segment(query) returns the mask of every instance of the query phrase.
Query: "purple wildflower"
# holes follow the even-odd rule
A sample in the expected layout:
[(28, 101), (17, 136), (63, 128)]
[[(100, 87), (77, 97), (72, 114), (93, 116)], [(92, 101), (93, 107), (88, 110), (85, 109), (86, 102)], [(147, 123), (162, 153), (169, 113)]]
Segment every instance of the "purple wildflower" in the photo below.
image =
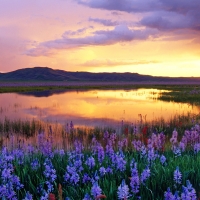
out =
[(106, 170), (106, 173), (111, 174), (113, 174), (113, 169), (110, 167), (109, 166)]
[(101, 164), (102, 162), (103, 161), (105, 156), (104, 149), (101, 145), (98, 145), (97, 149), (98, 153), (98, 160)]
[(6, 180), (11, 178), (12, 177), (11, 172), (12, 174), (13, 169), (8, 169), (10, 168), (7, 169), (6, 167), (4, 170), (3, 168), (2, 174), (3, 175), (1, 175), (3, 180)]
[(104, 176), (106, 173), (106, 169), (104, 167), (100, 167), (99, 171), (101, 176)]
[(117, 195), (118, 195), (118, 199), (122, 200), (130, 198), (129, 197), (129, 189), (128, 184), (127, 186), (124, 179), (121, 184), (118, 188)]
[(46, 159), (44, 163), (45, 169), (43, 173), (44, 173), (46, 180), (46, 184), (48, 188), (48, 193), (52, 192), (53, 190), (53, 183), (57, 177), (56, 172), (56, 171), (53, 167), (52, 162), (48, 159)]
[(122, 148), (127, 146), (128, 143), (127, 138), (124, 139), (118, 142), (118, 146), (121, 151), (122, 149)]
[(102, 190), (99, 186), (97, 182), (95, 182), (92, 187), (91, 189), (91, 193), (94, 198), (95, 198), (100, 195), (102, 194)]
[(13, 155), (15, 156), (15, 160), (17, 161), (19, 165), (22, 165), (24, 161), (24, 153), (21, 149), (17, 149), (13, 151)]
[(1, 178), (0, 183), (1, 181), (0, 190), (0, 197), (3, 199), (17, 199), (16, 196), (16, 190), (19, 190), (24, 187), (23, 186), (20, 182), (20, 181), (19, 177), (13, 174), (14, 170), (13, 163), (12, 165), (13, 157), (14, 156), (9, 155), (9, 154), (6, 148), (3, 148), (1, 153), (0, 162), (1, 160), (0, 171)]
[(182, 179), (182, 175), (180, 171), (179, 172), (179, 167), (176, 167), (176, 170), (174, 172), (174, 180), (175, 184), (181, 184)]
[(122, 172), (126, 169), (126, 162), (124, 154), (121, 152), (119, 153), (114, 154), (112, 158), (112, 162), (116, 169)]
[(174, 197), (171, 191), (170, 192), (170, 188), (168, 187), (166, 192), (164, 194), (164, 199), (167, 200), (174, 200)]
[(130, 184), (131, 188), (131, 191), (135, 194), (137, 194), (139, 191), (140, 183), (137, 167), (137, 163), (135, 163), (134, 166), (133, 170), (132, 168), (131, 177), (132, 175)]
[(84, 200), (92, 200), (92, 199), (88, 193), (86, 194), (85, 195), (83, 199)]
[(141, 174), (141, 178), (140, 176), (141, 182), (142, 184), (143, 182), (143, 185), (150, 176), (150, 170), (151, 169), (147, 168), (146, 169), (145, 168)]
[(164, 165), (166, 161), (166, 158), (163, 154), (160, 158), (160, 163), (161, 161), (162, 165)]
[(75, 167), (77, 172), (81, 172), (83, 170), (82, 161), (80, 157), (76, 157), (75, 161), (74, 162), (74, 167)]
[(105, 131), (104, 135), (104, 139), (106, 139), (106, 141), (109, 137), (109, 135), (108, 131)]
[(181, 155), (181, 149), (180, 148), (176, 146), (172, 146), (173, 154), (174, 152), (175, 157), (180, 157)]
[(86, 172), (83, 176), (82, 181), (83, 183), (87, 183), (92, 179), (90, 177)]
[(75, 150), (76, 154), (81, 154), (83, 149), (83, 145), (82, 145), (81, 141), (76, 140), (74, 143)]
[(157, 156), (154, 151), (154, 148), (153, 147), (149, 149), (147, 155), (148, 155), (148, 159), (147, 157), (148, 160), (148, 163), (152, 164), (152, 163), (156, 158)]
[(178, 191), (176, 191), (174, 195), (174, 200), (180, 200), (180, 198), (178, 194)]
[(48, 200), (49, 196), (49, 194), (45, 191), (43, 191), (43, 193), (41, 197), (40, 196), (40, 200)]
[(60, 149), (58, 152), (60, 156), (64, 156), (65, 154), (65, 153), (64, 149)]
[(136, 141), (138, 140), (133, 140), (132, 143), (133, 145), (136, 150), (136, 151), (140, 151), (143, 144), (142, 143), (140, 140)]
[(39, 160), (38, 159), (34, 159), (31, 163), (31, 166), (32, 170), (37, 170), (40, 166)]
[(75, 167), (67, 166), (67, 169), (65, 174), (64, 177), (65, 182), (68, 182), (74, 185), (77, 185), (80, 179), (80, 177), (78, 173), (77, 174), (76, 169)]
[(25, 198), (22, 200), (33, 200), (33, 198), (29, 191), (27, 192), (26, 193)]
[(114, 152), (112, 144), (108, 144), (107, 146), (106, 144), (106, 150), (105, 150), (107, 155), (111, 157), (113, 156)]
[(130, 167), (133, 168), (135, 164), (135, 159), (133, 158), (130, 163)]
[(41, 133), (39, 133), (38, 136), (38, 141), (39, 149), (42, 153), (43, 154), (48, 157), (53, 157), (52, 147), (53, 145), (51, 140), (45, 138), (45, 136), (43, 132)]
[(195, 143), (197, 144), (194, 144), (193, 148), (195, 153), (197, 154), (200, 150), (200, 143)]
[(147, 150), (145, 146), (146, 145), (142, 145), (140, 149), (140, 154), (142, 158), (146, 158), (147, 154)]
[(91, 180), (92, 185), (93, 184), (97, 182), (98, 182), (99, 178), (98, 173), (96, 170), (95, 172), (92, 179)]
[(180, 142), (179, 144), (179, 148), (183, 153), (185, 150), (186, 146), (184, 142)]
[(173, 144), (171, 145), (175, 145), (177, 142), (178, 132), (175, 130), (177, 129), (175, 129), (172, 134), (172, 139), (171, 137), (170, 142)]
[(192, 185), (188, 179), (186, 182), (186, 186), (187, 187), (183, 186), (181, 195), (181, 199), (184, 200), (189, 200), (187, 199), (191, 200), (189, 199), (193, 200), (196, 200), (197, 198), (196, 192), (194, 188), (193, 189)]
[(95, 160), (92, 156), (88, 158), (85, 163), (89, 168), (90, 169), (92, 169), (95, 165)]

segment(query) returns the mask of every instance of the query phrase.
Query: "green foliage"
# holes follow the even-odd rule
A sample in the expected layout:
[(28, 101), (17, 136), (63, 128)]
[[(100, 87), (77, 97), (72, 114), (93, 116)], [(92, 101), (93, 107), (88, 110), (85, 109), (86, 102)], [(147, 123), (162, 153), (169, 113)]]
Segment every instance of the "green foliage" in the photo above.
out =
[[(186, 180), (190, 180), (194, 188), (199, 192), (200, 181), (200, 152), (196, 155), (186, 151), (183, 155), (179, 157), (175, 157), (172, 152), (169, 150), (163, 153), (167, 159), (167, 163), (163, 167), (158, 158), (155, 162), (151, 169), (151, 178), (146, 184), (141, 186), (140, 193), (141, 199), (163, 199), (164, 193), (168, 187), (172, 188), (173, 194), (175, 191), (173, 177), (174, 171), (178, 165), (182, 174), (183, 184), (186, 184)], [(15, 169), (15, 174), (19, 176), (21, 182), (25, 185), (24, 190), (34, 194), (34, 199), (38, 199), (37, 196), (37, 187), (41, 184), (45, 187), (45, 178), (43, 173), (44, 169), (43, 162), (44, 164), (45, 157), (40, 154), (35, 153), (30, 156), (26, 156), (24, 164), (19, 164), (16, 159), (14, 163)], [(129, 176), (131, 176), (130, 169), (130, 163), (133, 158), (138, 164), (139, 175), (145, 167), (145, 165), (136, 151), (132, 152), (125, 152), (125, 158), (127, 162), (125, 174), (115, 170), (113, 174), (106, 175), (99, 180), (99, 184), (102, 189), (103, 193), (107, 196), (107, 199), (117, 199), (117, 191), (118, 187), (124, 178), (126, 182), (129, 186), (130, 182)], [(58, 189), (59, 182), (62, 186), (63, 194), (64, 197), (73, 197), (70, 199), (83, 199), (85, 194), (90, 192), (92, 185), (91, 183), (86, 184), (82, 184), (78, 186), (73, 186), (68, 183), (64, 182), (64, 176), (66, 169), (67, 164), (69, 164), (68, 157), (66, 153), (63, 157), (56, 153), (52, 160), (53, 165), (56, 170), (57, 178), (55, 184), (55, 189), (53, 193), (58, 195)], [(40, 166), (37, 170), (33, 170), (30, 163), (36, 158), (40, 161)], [(98, 163), (97, 158), (95, 158), (97, 163), (95, 167), (92, 171), (96, 171), (100, 167)], [(84, 164), (83, 172), (92, 173)], [(93, 154), (90, 152), (85, 152), (84, 158)], [(136, 198), (132, 197), (129, 199), (132, 200)], [(103, 165), (107, 166), (106, 161)]]

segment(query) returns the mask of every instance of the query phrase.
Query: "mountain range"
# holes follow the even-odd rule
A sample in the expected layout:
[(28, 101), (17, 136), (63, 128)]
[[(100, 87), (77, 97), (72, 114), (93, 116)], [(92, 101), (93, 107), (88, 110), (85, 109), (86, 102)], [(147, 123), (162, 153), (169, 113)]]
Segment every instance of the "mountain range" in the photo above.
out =
[(53, 69), (46, 67), (36, 67), (32, 68), (18, 69), (18, 70), (6, 73), (0, 73), (0, 81), (55, 81), (78, 81), (83, 82), (81, 81), (87, 82), (85, 81), (98, 82), (120, 82), (118, 81), (125, 82), (172, 82), (170, 81), (177, 82), (199, 82), (200, 84), (200, 77), (165, 77), (159, 76), (141, 75), (137, 73), (128, 73), (130, 72), (122, 73), (101, 73), (79, 72), (72, 72), (61, 70)]

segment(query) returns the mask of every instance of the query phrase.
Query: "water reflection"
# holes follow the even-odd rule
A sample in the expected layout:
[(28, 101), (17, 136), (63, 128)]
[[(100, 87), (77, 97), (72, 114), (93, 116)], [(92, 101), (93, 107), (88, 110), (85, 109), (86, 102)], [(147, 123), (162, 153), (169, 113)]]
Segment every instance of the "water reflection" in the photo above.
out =
[(0, 120), (4, 120), (5, 117), (12, 119), (36, 119), (51, 122), (57, 122), (64, 124), (72, 120), (76, 126), (116, 126), (122, 121), (129, 123), (137, 123), (140, 119), (150, 121), (162, 117), (167, 120), (174, 115), (190, 112), (195, 113), (199, 113), (199, 107), (181, 103), (165, 102), (157, 100), (161, 91), (156, 89), (138, 89), (136, 90), (102, 90), (80, 91), (50, 91), (40, 92), (22, 93), (18, 94), (14, 93), (4, 94), (0, 94)]

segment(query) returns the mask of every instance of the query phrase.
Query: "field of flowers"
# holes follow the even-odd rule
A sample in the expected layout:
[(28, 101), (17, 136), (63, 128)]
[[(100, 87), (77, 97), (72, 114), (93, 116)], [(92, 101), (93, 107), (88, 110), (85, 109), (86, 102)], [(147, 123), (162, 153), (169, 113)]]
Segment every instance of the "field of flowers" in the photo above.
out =
[(200, 126), (197, 124), (186, 130), (181, 134), (176, 130), (169, 132), (148, 131), (145, 126), (140, 133), (136, 131), (117, 134), (112, 131), (105, 131), (101, 136), (93, 134), (90, 142), (85, 143), (82, 138), (73, 136), (73, 130), (67, 133), (68, 137), (62, 138), (68, 140), (73, 137), (74, 144), (67, 149), (55, 148), (53, 138), (51, 133), (47, 138), (43, 132), (38, 133), (37, 145), (33, 145), (19, 142), (17, 145), (12, 144), (8, 147), (2, 146), (0, 157), (0, 196), (2, 200), (13, 199), (49, 199), (70, 200), (115, 199), (129, 200), (138, 199), (154, 199), (179, 200), (198, 199), (200, 190)]

